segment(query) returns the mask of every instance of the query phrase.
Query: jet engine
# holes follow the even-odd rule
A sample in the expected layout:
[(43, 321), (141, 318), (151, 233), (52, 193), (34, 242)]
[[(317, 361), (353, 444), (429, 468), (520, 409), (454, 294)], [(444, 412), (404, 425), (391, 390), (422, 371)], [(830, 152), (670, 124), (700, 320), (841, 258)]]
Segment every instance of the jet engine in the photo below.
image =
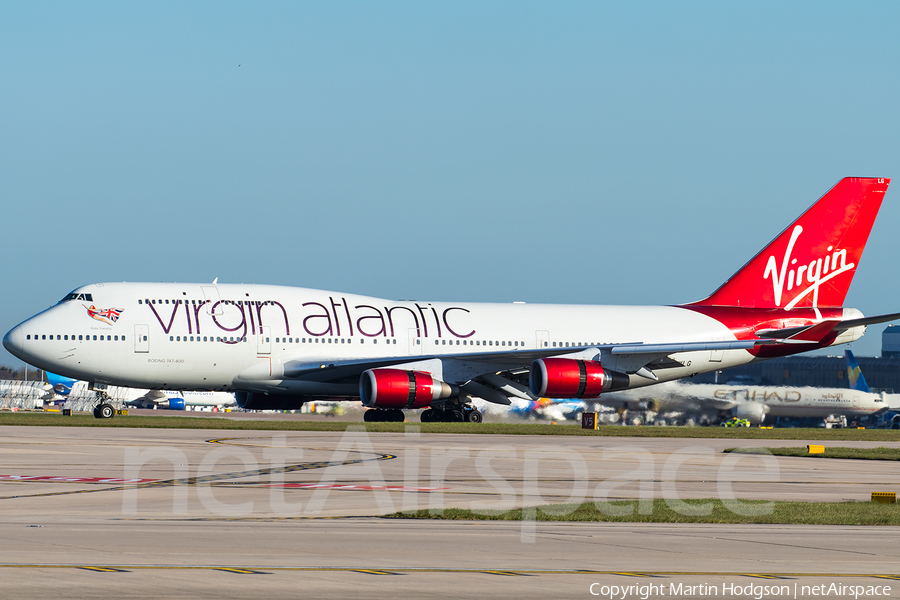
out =
[(534, 361), (531, 366), (529, 380), (532, 393), (540, 397), (563, 398), (597, 398), (602, 392), (626, 388), (628, 384), (628, 376), (621, 373), (604, 370), (600, 362), (563, 358), (545, 358)]
[(436, 400), (450, 397), (459, 393), (457, 388), (435, 378), (426, 372), (384, 368), (366, 370), (362, 373), (360, 381), (360, 395), (363, 405), (370, 408), (407, 409), (428, 407)]
[(168, 400), (168, 409), (171, 410), (181, 410), (181, 411), (185, 410), (185, 402), (184, 398), (178, 398), (170, 397)]
[(758, 425), (764, 421), (767, 411), (764, 404), (756, 402), (744, 402), (737, 405), (734, 411), (735, 416), (740, 419), (747, 419), (751, 424)]
[(238, 406), (248, 410), (297, 410), (301, 408), (306, 400), (306, 396), (298, 395), (265, 394), (263, 393), (238, 391), (235, 394), (235, 399)]

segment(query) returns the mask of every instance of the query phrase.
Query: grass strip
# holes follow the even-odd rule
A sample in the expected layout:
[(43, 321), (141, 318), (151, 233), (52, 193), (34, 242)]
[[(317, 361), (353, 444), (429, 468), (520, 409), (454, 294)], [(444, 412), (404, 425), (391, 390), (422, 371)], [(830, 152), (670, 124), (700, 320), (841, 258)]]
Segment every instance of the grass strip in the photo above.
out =
[[(731, 505), (718, 499), (684, 500), (678, 511), (663, 499), (654, 499), (649, 510), (639, 508), (640, 502), (635, 500), (546, 505), (526, 509), (526, 520), (547, 521), (655, 523), (772, 524), (855, 525), (871, 526), (900, 525), (900, 505), (869, 502), (831, 502), (743, 501)], [(434, 514), (427, 510), (392, 513), (385, 518), (455, 520), (488, 520), (523, 521), (523, 509), (504, 511), (473, 511), (465, 509), (445, 509)]]
[(868, 460), (884, 460), (895, 461), (900, 460), (900, 448), (879, 447), (871, 448), (830, 447), (826, 445), (824, 454), (808, 454), (806, 447), (761, 447), (729, 448), (722, 451), (728, 453), (753, 454), (770, 454), (778, 456), (789, 456), (794, 457), (817, 458), (857, 459)]
[(284, 431), (344, 431), (348, 427), (363, 427), (371, 433), (404, 433), (409, 426), (417, 426), (422, 433), (534, 435), (612, 437), (739, 439), (836, 441), (844, 440), (867, 441), (900, 441), (900, 430), (871, 429), (867, 430), (850, 429), (798, 428), (772, 429), (707, 427), (657, 427), (605, 426), (596, 431), (582, 429), (577, 424), (557, 425), (540, 423), (421, 423), (416, 420), (406, 423), (366, 423), (362, 422), (301, 420), (285, 414), (285, 420), (255, 420), (243, 418), (131, 415), (99, 420), (87, 413), (65, 416), (58, 413), (32, 412), (0, 412), (0, 426), (57, 426), (135, 428)]

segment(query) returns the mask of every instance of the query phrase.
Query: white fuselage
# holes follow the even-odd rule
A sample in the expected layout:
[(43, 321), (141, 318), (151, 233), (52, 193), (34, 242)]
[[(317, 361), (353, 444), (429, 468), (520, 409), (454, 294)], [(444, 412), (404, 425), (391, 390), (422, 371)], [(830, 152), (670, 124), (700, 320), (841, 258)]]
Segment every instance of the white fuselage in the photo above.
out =
[[(609, 344), (662, 343), (736, 339), (727, 326), (712, 317), (680, 307), (499, 304), (396, 301), (310, 289), (266, 285), (109, 283), (80, 287), (61, 302), (10, 330), (3, 342), (22, 359), (39, 368), (93, 382), (153, 389), (202, 390), (249, 390), (332, 396), (356, 396), (357, 382), (318, 382), (284, 376), (286, 363), (325, 367), (333, 361), (369, 361), (396, 357), (409, 358), (409, 364), (427, 358), (444, 359), (440, 377), (449, 382), (467, 381), (477, 374), (528, 365), (516, 360), (516, 353), (537, 349), (560, 355), (572, 355), (571, 348)], [(748, 363), (755, 358), (749, 351), (739, 350), (682, 352), (671, 356), (678, 364), (658, 371), (660, 382)], [(634, 374), (633, 358), (611, 354), (603, 357), (603, 368)], [(628, 385), (635, 388), (655, 382), (632, 374)], [(480, 355), (500, 353), (509, 360), (482, 362)], [(599, 351), (578, 349), (577, 357), (599, 358)]]
[(871, 415), (887, 407), (883, 395), (850, 389), (834, 388), (755, 386), (741, 386), (714, 384), (687, 384), (672, 382), (655, 387), (651, 390), (613, 392), (602, 397), (599, 402), (610, 406), (623, 405), (635, 405), (642, 401), (653, 401), (660, 411), (690, 411), (700, 409), (725, 409), (748, 404), (762, 404), (765, 415), (777, 417), (794, 417), (863, 416)]

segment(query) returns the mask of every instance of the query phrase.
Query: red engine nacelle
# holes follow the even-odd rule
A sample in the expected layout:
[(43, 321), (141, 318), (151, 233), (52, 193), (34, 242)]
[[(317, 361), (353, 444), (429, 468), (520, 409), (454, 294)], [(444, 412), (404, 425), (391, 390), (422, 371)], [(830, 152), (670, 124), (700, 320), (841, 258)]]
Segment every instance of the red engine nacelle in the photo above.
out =
[(364, 371), (360, 380), (360, 395), (363, 405), (370, 408), (410, 409), (429, 407), (433, 401), (452, 396), (453, 388), (444, 382), (436, 379), (430, 374), (425, 372), (383, 368)]
[(600, 362), (563, 358), (543, 358), (533, 362), (530, 371), (530, 386), (532, 393), (540, 397), (563, 398), (595, 398), (600, 396), (602, 392), (621, 387), (627, 387), (627, 376), (610, 371), (605, 371)]

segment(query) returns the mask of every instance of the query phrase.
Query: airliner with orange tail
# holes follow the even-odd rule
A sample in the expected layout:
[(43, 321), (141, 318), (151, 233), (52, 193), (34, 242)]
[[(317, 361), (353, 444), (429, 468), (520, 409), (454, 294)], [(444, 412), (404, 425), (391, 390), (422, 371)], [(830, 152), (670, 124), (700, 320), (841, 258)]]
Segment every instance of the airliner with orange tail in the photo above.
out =
[[(472, 406), (473, 397), (504, 405), (512, 398), (596, 398), (607, 391), (644, 386), (775, 357), (851, 342), (862, 336), (867, 325), (897, 319), (900, 313), (867, 318), (857, 309), (842, 306), (890, 180), (852, 177), (843, 179), (705, 300), (674, 306), (541, 305), (394, 301), (345, 293), (268, 285), (119, 283), (96, 283), (73, 290), (54, 306), (21, 323), (6, 334), (2, 343), (12, 354), (38, 368), (101, 385), (113, 385), (165, 390), (234, 391), (239, 405), (248, 409), (296, 409), (309, 400), (359, 398), (368, 409), (365, 420), (404, 420), (404, 409), (423, 409), (422, 421), (481, 421), (481, 413)], [(103, 403), (94, 414), (111, 417), (112, 407)]]

